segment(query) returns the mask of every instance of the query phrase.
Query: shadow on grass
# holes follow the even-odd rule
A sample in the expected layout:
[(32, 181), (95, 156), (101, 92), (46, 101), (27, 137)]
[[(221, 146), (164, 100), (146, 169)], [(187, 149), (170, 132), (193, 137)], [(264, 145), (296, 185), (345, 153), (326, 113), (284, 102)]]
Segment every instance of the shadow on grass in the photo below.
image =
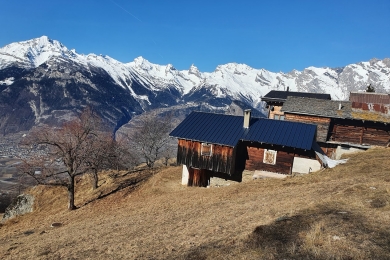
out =
[(342, 207), (329, 205), (320, 205), (315, 208), (307, 210), (290, 217), (280, 217), (269, 225), (263, 225), (256, 227), (254, 231), (249, 235), (245, 245), (251, 249), (259, 250), (276, 259), (286, 258), (289, 259), (390, 259), (390, 231), (383, 227), (376, 226), (368, 222), (364, 216), (344, 210)]
[(166, 259), (287, 259), (390, 259), (390, 231), (385, 227), (379, 224), (371, 223), (362, 215), (354, 213), (339, 205), (320, 205), (314, 208), (304, 210), (292, 216), (284, 216), (280, 217), (270, 224), (258, 226), (247, 238), (233, 245), (227, 241), (220, 241), (208, 244), (204, 244), (175, 256), (172, 255)]
[[(107, 197), (113, 194), (126, 188), (130, 188), (129, 189), (126, 194), (127, 194), (134, 190), (152, 176), (155, 172), (154, 170), (150, 170), (146, 169), (147, 170), (141, 170), (131, 171), (125, 174), (120, 176), (114, 175), (111, 176), (111, 178), (121, 178), (121, 180), (119, 181), (117, 186), (111, 190), (105, 193), (99, 194), (97, 197), (90, 200), (84, 203), (81, 207), (83, 207), (93, 202)], [(125, 179), (126, 176), (130, 176), (129, 178)], [(137, 173), (139, 174), (134, 174)]]

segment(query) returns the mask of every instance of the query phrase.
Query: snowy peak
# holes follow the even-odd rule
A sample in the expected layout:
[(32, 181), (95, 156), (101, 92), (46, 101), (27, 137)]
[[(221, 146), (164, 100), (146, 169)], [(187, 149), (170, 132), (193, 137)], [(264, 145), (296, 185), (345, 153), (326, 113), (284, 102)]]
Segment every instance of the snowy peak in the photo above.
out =
[(66, 58), (70, 58), (76, 55), (75, 51), (70, 51), (63, 45), (58, 41), (49, 39), (47, 36), (43, 36), (31, 40), (14, 43), (7, 45), (0, 49), (0, 67), (12, 63), (17, 62), (24, 66), (33, 68), (38, 66), (45, 62), (54, 56), (58, 56)]
[[(309, 67), (301, 71), (294, 70), (288, 73), (277, 73), (262, 69), (255, 69), (245, 64), (235, 63), (229, 63), (217, 66), (214, 72), (200, 72), (198, 68), (193, 65), (187, 70), (176, 70), (172, 64), (163, 65), (153, 64), (141, 56), (128, 63), (123, 63), (107, 56), (92, 54), (85, 55), (77, 54), (75, 50), (69, 50), (58, 41), (49, 39), (46, 35), (31, 40), (9, 44), (0, 49), (0, 69), (5, 68), (14, 64), (22, 68), (35, 68), (48, 61), (59, 62), (67, 61), (68, 66), (76, 65), (89, 70), (93, 67), (105, 71), (115, 83), (131, 93), (132, 97), (151, 106), (151, 97), (167, 92), (182, 96), (174, 97), (178, 100), (182, 100), (184, 95), (193, 94), (200, 90), (209, 93), (217, 93), (217, 97), (226, 97), (243, 101), (255, 107), (261, 105), (261, 98), (271, 90), (284, 90), (288, 88), (292, 91), (330, 93), (333, 99), (347, 99), (350, 91), (357, 91), (364, 90), (369, 84), (373, 85), (378, 92), (390, 92), (390, 59), (373, 59), (367, 62), (362, 62), (348, 65), (342, 68), (324, 68)], [(14, 75), (8, 75), (0, 79), (3, 84), (12, 84), (9, 79)]]
[(201, 76), (201, 74), (198, 68), (193, 64), (192, 64), (189, 69), (188, 74), (192, 74), (200, 78)]
[(147, 60), (145, 59), (141, 56), (140, 56), (136, 58), (135, 57), (134, 61), (127, 64), (128, 65), (131, 67), (137, 68), (140, 69), (147, 71), (152, 70), (153, 68), (152, 64)]

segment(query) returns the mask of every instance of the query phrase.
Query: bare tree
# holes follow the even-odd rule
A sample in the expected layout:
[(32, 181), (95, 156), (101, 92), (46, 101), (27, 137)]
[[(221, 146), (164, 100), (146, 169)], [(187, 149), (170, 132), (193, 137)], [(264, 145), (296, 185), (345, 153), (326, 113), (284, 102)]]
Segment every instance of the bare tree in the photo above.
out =
[(42, 145), (47, 148), (47, 153), (41, 154), (34, 152), (31, 156), (24, 160), (19, 169), (24, 173), (34, 178), (39, 184), (63, 186), (67, 188), (68, 196), (68, 209), (72, 210), (76, 208), (74, 203), (75, 185), (75, 177), (85, 173), (90, 169), (88, 163), (91, 150), (91, 140), (98, 140), (99, 136), (98, 131), (98, 125), (101, 123), (99, 117), (90, 109), (85, 109), (79, 118), (66, 123), (61, 127), (57, 128), (49, 127), (44, 127), (34, 130), (31, 135), (27, 138), (25, 144), (32, 146), (37, 146)]
[(134, 131), (130, 136), (130, 140), (140, 154), (147, 166), (150, 168), (154, 167), (155, 162), (162, 157), (162, 153), (166, 147), (169, 141), (169, 137), (168, 134), (172, 127), (172, 117), (168, 115), (164, 117), (159, 117), (155, 114), (151, 114), (142, 118), (140, 124)]
[(170, 142), (168, 142), (164, 148), (161, 154), (162, 154), (163, 162), (165, 166), (168, 166), (169, 160), (175, 156), (176, 149), (177, 145), (176, 142), (173, 142), (173, 144)]
[(87, 139), (87, 143), (85, 153), (86, 151), (87, 155), (85, 159), (85, 163), (84, 168), (85, 166), (92, 177), (92, 188), (94, 189), (98, 188), (98, 184), (99, 178), (98, 173), (103, 170), (111, 168), (112, 164), (112, 160), (116, 157), (116, 150), (115, 148), (116, 144), (112, 137), (110, 133), (99, 132), (98, 134), (94, 135)]
[(121, 136), (115, 140), (115, 146), (111, 147), (113, 148), (113, 152), (111, 153), (115, 156), (111, 156), (110, 164), (112, 168), (114, 168), (118, 170), (121, 169), (131, 169), (133, 168), (140, 163), (139, 158), (134, 150), (127, 136)]

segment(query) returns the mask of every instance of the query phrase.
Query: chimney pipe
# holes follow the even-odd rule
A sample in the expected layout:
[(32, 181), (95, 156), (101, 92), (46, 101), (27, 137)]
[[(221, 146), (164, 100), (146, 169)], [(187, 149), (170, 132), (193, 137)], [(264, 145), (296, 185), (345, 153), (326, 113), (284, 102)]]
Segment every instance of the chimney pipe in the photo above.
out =
[(251, 115), (251, 109), (247, 109), (245, 110), (244, 111), (244, 128), (249, 128), (250, 121)]
[(287, 88), (287, 92), (289, 92), (289, 85)]

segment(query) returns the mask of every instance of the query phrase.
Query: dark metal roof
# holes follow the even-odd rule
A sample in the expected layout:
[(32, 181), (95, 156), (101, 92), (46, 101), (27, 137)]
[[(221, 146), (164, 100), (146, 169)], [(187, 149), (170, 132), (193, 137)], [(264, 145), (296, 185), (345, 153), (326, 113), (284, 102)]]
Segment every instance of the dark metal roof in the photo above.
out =
[(289, 121), (266, 119), (258, 119), (251, 125), (246, 134), (241, 140), (247, 141), (271, 144), (296, 148), (307, 150), (311, 150), (312, 144), (315, 137), (317, 126), (312, 124), (298, 123)]
[(287, 97), (291, 96), (302, 97), (314, 98), (318, 99), (331, 100), (331, 98), (330, 94), (314, 93), (300, 92), (284, 91), (272, 90), (260, 99), (263, 101), (273, 101), (282, 102), (286, 101)]
[(316, 129), (316, 125), (285, 121), (281, 121), (263, 118), (251, 118), (250, 128), (243, 128), (243, 116), (236, 116), (198, 112), (192, 112), (189, 116), (184, 119), (169, 135), (176, 138), (223, 145), (235, 147), (240, 140), (278, 145), (301, 149), (310, 150), (315, 137)]
[(217, 144), (234, 147), (237, 143), (237, 142), (243, 135), (245, 128), (243, 128), (243, 116), (237, 116), (200, 112), (193, 112), (185, 118), (170, 134), (171, 136), (184, 139)]

